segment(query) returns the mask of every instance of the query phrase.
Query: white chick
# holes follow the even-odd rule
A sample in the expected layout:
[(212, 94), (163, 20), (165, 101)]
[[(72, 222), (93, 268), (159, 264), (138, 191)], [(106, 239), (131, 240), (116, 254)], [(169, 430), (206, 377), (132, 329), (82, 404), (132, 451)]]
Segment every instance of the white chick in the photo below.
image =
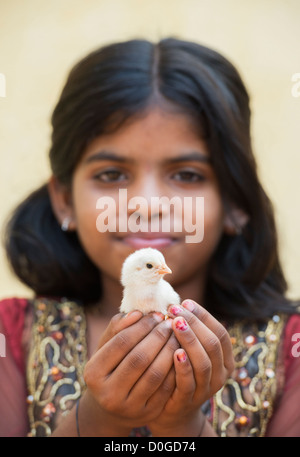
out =
[(123, 297), (120, 308), (121, 312), (127, 313), (133, 310), (139, 310), (146, 314), (152, 311), (161, 312), (166, 316), (168, 305), (179, 305), (180, 301), (180, 297), (169, 283), (163, 279), (164, 274), (173, 273), (166, 264), (164, 257), (161, 252), (156, 249), (150, 248), (144, 248), (136, 251), (128, 256), (123, 263), (121, 277), (121, 282), (124, 287), (123, 292)]

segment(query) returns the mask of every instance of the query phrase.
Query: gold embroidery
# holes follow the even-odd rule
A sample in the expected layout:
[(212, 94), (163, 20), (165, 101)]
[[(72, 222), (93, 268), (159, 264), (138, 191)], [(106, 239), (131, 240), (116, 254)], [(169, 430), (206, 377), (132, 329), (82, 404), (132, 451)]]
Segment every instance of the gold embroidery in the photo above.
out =
[(231, 337), (236, 365), (234, 372), (223, 387), (213, 398), (213, 427), (220, 436), (265, 436), (267, 425), (272, 413), (276, 392), (276, 365), (280, 339), (285, 321), (284, 317), (275, 315), (262, 329), (256, 325), (249, 326), (245, 322), (237, 323), (228, 330)]
[(84, 388), (83, 369), (87, 358), (86, 341), (86, 323), (83, 308), (74, 302), (63, 300), (59, 302), (45, 299), (33, 301), (35, 317), (35, 323), (33, 327), (33, 336), (27, 368), (27, 376), (29, 393), (28, 400), (29, 405), (28, 411), (31, 429), (31, 436), (49, 436), (60, 416), (67, 414), (77, 398), (79, 398)]
[[(27, 366), (27, 375), (29, 391), (28, 400), (29, 406), (28, 410), (32, 436), (41, 436), (50, 435), (62, 416), (67, 414), (84, 390), (83, 370), (87, 359), (86, 336), (86, 322), (83, 308), (77, 303), (65, 300), (57, 301), (46, 299), (33, 301), (35, 318), (32, 343)], [(268, 422), (272, 413), (277, 386), (276, 377), (276, 367), (279, 344), (285, 320), (284, 316), (275, 316), (268, 323), (260, 326), (243, 322), (237, 323), (228, 329), (232, 341), (236, 367), (234, 372), (220, 391), (209, 401), (202, 408), (219, 436), (264, 436)], [(149, 435), (148, 431), (135, 430), (133, 434)]]

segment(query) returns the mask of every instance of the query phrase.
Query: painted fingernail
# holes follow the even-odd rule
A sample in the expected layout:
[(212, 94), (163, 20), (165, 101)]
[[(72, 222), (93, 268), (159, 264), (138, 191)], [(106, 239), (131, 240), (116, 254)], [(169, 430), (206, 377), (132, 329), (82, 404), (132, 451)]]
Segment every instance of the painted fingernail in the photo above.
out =
[(185, 352), (183, 351), (179, 352), (177, 352), (176, 356), (178, 361), (181, 362), (182, 362), (186, 361), (187, 357)]
[(153, 315), (154, 319), (159, 322), (162, 322), (164, 319), (164, 314), (159, 312), (154, 312)]
[(176, 315), (182, 312), (183, 310), (180, 306), (176, 305), (173, 305), (169, 307), (169, 312), (173, 314), (174, 315)]
[(188, 324), (187, 323), (183, 317), (179, 317), (174, 320), (176, 329), (183, 331), (184, 331), (188, 328)]
[(195, 308), (195, 303), (193, 301), (189, 300), (184, 300), (186, 301), (182, 302), (182, 306), (188, 310), (188, 311), (193, 312)]

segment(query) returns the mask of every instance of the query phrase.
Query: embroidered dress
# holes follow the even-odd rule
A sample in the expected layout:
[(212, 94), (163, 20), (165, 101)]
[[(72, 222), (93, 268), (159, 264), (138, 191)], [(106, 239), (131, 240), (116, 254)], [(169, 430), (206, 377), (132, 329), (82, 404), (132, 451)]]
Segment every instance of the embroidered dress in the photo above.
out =
[(28, 410), (32, 436), (48, 436), (55, 427), (61, 416), (67, 414), (75, 402), (81, 395), (84, 389), (83, 371), (87, 356), (85, 339), (86, 333), (86, 326), (83, 308), (76, 303), (64, 300), (60, 302), (45, 300), (34, 300), (34, 309), (35, 321), (33, 327), (32, 341), (27, 364), (27, 380), (29, 393), (28, 400), (29, 406)]
[[(61, 417), (67, 414), (84, 390), (83, 369), (87, 359), (86, 336), (86, 322), (83, 308), (75, 302), (64, 299), (57, 301), (45, 299), (37, 299), (33, 301), (35, 321), (34, 319), (32, 341), (27, 365), (28, 399), (28, 408), (31, 436), (49, 436)], [(228, 328), (232, 343), (237, 368), (221, 390), (201, 408), (219, 436), (264, 436), (268, 422), (272, 414), (276, 398), (283, 385), (283, 376), (278, 359), (281, 337), (286, 320), (284, 316), (277, 315), (264, 324), (250, 324), (246, 322), (239, 322)], [(132, 430), (132, 436), (150, 436), (150, 431), (146, 428)]]
[(212, 406), (212, 420), (213, 426), (219, 436), (265, 436), (267, 425), (272, 414), (277, 392), (282, 388), (284, 374), (280, 372), (281, 368), (278, 362), (278, 356), (281, 336), (285, 321), (283, 316), (275, 315), (265, 324), (258, 325), (254, 324), (250, 325), (245, 322), (237, 323), (228, 329), (232, 341), (236, 367), (232, 375), (221, 390), (216, 393), (211, 402)]

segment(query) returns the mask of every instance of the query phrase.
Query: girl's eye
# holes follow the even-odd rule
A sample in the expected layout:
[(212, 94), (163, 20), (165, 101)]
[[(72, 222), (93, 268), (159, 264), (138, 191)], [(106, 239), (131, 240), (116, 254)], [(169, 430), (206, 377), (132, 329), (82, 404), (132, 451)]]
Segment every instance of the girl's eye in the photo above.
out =
[(203, 175), (197, 172), (189, 170), (183, 170), (173, 174), (172, 178), (176, 181), (186, 182), (189, 183), (193, 183), (198, 182), (206, 180), (205, 179)]
[(126, 175), (122, 172), (120, 170), (114, 169), (110, 169), (99, 173), (95, 176), (96, 179), (102, 182), (106, 183), (117, 182), (126, 179)]

